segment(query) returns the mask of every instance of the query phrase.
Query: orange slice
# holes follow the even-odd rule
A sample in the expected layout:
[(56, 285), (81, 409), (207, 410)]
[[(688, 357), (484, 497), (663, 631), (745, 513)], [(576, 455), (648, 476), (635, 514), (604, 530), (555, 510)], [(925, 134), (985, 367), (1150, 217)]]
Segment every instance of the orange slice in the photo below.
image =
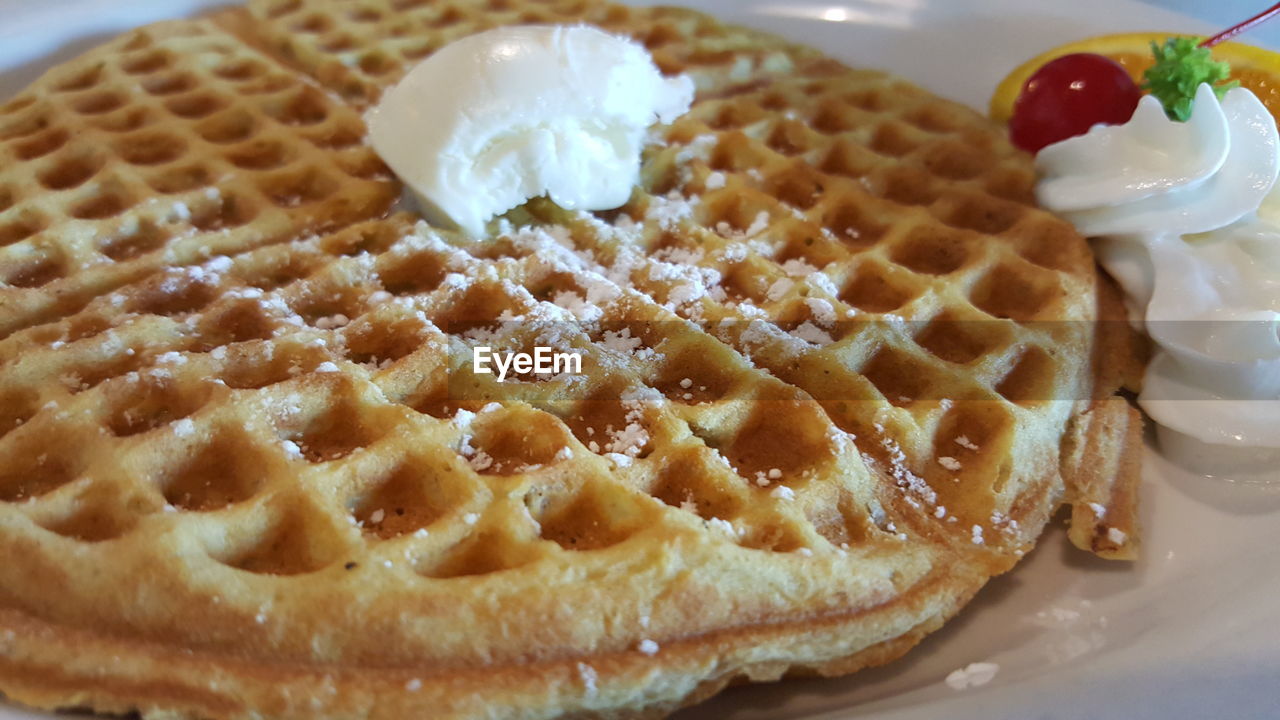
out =
[[(1007, 122), (1012, 113), (1013, 105), (1027, 79), (1038, 69), (1055, 58), (1072, 53), (1096, 53), (1109, 57), (1123, 66), (1137, 82), (1141, 82), (1143, 72), (1153, 63), (1150, 42), (1162, 43), (1168, 38), (1179, 34), (1166, 32), (1116, 34), (1094, 37), (1056, 47), (1029, 60), (1018, 67), (1001, 81), (990, 100), (989, 115), (998, 122)], [(1232, 70), (1231, 77), (1255, 93), (1273, 115), (1280, 121), (1280, 54), (1253, 46), (1234, 42), (1223, 42), (1212, 49), (1214, 58), (1228, 62)]]

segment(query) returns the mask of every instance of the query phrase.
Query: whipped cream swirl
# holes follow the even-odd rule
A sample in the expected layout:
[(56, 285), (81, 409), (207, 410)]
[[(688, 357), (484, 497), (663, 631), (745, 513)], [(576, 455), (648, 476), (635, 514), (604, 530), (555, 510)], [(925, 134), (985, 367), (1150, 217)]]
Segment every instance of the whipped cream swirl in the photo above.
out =
[(1124, 289), (1133, 318), (1159, 346), (1147, 372), (1139, 402), (1160, 428), (1161, 444), (1169, 453), (1209, 474), (1274, 475), (1280, 464), (1280, 227), (1280, 192), (1273, 192), (1280, 167), (1280, 145), (1275, 120), (1252, 92), (1233, 88), (1220, 102), (1208, 84), (1198, 89), (1191, 118), (1184, 124), (1167, 119), (1157, 99), (1144, 96), (1128, 124), (1095, 127), (1088, 133), (1044, 148), (1037, 157), (1039, 202), (1072, 222), (1083, 235), (1093, 238), (1099, 261)]

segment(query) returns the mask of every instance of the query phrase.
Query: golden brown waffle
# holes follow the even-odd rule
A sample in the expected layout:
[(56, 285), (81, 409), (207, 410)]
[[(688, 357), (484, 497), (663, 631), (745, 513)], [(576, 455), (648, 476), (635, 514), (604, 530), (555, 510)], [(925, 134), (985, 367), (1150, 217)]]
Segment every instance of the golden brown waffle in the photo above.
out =
[[(646, 157), (644, 186), (622, 210), (588, 216), (536, 201), (495, 223), (492, 238), (471, 243), (399, 215), (295, 240), (251, 242), (208, 260), (166, 264), (0, 342), (0, 558), (0, 691), (25, 704), (171, 717), (657, 717), (741, 679), (771, 681), (788, 672), (837, 675), (894, 659), (951, 616), (989, 579), (1018, 561), (1064, 498), (1076, 504), (1072, 540), (1111, 557), (1132, 554), (1135, 419), (1112, 394), (1122, 379), (1107, 359), (1130, 352), (1098, 330), (1097, 276), (1083, 239), (1031, 204), (1032, 167), (984, 119), (889, 76), (845, 69), (785, 48), (792, 75), (706, 71), (702, 97)], [(547, 11), (547, 2), (484, 9), (459, 2), (400, 4), (405, 31), (356, 16), (380, 5), (312, 1), (256, 6), (257, 23), (228, 23), (361, 103), (376, 95), (383, 79), (330, 74), (313, 37), (279, 44), (339, 8), (378, 28), (341, 53), (450, 39), (417, 23), (430, 14), (467, 29)], [(666, 56), (748, 35), (687, 12), (629, 10), (591, 3), (575, 10), (642, 37), (674, 22)], [(582, 354), (583, 374), (507, 380), (468, 371), (475, 346), (527, 349), (537, 344)]]
[(453, 0), (438, 2), (423, 0), (249, 0), (249, 16), (228, 16), (227, 23), (292, 65), (306, 72), (360, 107), (372, 103), (411, 67), (439, 48), (459, 38), (501, 25), (588, 23), (631, 37), (647, 46), (660, 70), (669, 74), (688, 73), (704, 93), (728, 85), (789, 72), (796, 66), (822, 60), (817, 52), (756, 30), (724, 25), (704, 14), (676, 7), (633, 7), (596, 0)]
[(397, 192), (379, 159), (362, 143), (364, 128), (357, 114), (330, 99), (322, 90), (204, 21), (162, 23), (130, 34), (53, 70), (0, 109), (0, 335), (80, 308), (88, 299), (165, 266), (195, 264), (212, 257), (383, 214)]
[(883, 74), (835, 69), (795, 76), (701, 102), (668, 131), (668, 146), (649, 158), (647, 188), (621, 213), (646, 220), (631, 233), (588, 248), (597, 256), (612, 258), (638, 288), (723, 339), (776, 376), (808, 392), (881, 468), (908, 491), (903, 497), (945, 522), (928, 524), (961, 540), (1016, 545), (1035, 539), (1052, 506), (1037, 501), (1031, 514), (1016, 505), (1030, 497), (1052, 496), (1059, 456), (1057, 435), (1091, 390), (1089, 353), (1094, 331), (1093, 258), (1062, 222), (1027, 205), (1032, 177), (1021, 156), (991, 133), (985, 120)]

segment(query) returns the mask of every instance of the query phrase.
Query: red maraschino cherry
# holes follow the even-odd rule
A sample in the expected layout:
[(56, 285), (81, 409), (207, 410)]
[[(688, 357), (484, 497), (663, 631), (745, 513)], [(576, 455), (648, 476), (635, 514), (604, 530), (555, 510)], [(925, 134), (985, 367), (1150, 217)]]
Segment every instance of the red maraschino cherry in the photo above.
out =
[(1043, 66), (1028, 79), (1014, 105), (1009, 127), (1012, 143), (1028, 152), (1035, 153), (1045, 146), (1086, 132), (1096, 124), (1123, 124), (1131, 118), (1142, 94), (1141, 90), (1121, 65), (1107, 57), (1091, 53), (1075, 53), (1056, 58)]

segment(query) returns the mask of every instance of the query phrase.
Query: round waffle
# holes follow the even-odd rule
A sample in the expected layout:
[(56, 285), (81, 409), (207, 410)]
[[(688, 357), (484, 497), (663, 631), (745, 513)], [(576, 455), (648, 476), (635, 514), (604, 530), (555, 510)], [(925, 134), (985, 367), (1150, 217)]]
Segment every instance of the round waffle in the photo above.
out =
[[(10, 286), (28, 254), (102, 248), (115, 223), (167, 228), (145, 209), (185, 202), (193, 219), (232, 191), (252, 210), (236, 231), (190, 222), (123, 262), (63, 263), (48, 281), (6, 288), (0, 321), (0, 692), (28, 704), (169, 717), (657, 717), (741, 679), (765, 682), (789, 673), (841, 674), (894, 659), (948, 619), (993, 575), (1013, 567), (1062, 501), (1075, 504), (1072, 540), (1111, 557), (1133, 553), (1134, 415), (1113, 394), (1133, 351), (1101, 322), (1111, 306), (1082, 238), (1031, 203), (1031, 164), (978, 115), (881, 73), (849, 70), (799, 47), (688, 12), (579, 2), (401, 3), (262, 2), (218, 20), (142, 30), (47, 76), (0, 114), (4, 150), (23, 159), (0, 172), (8, 198), (0, 228), (35, 211), (48, 221), (0, 250), (0, 269)], [(590, 216), (536, 201), (495, 222), (490, 238), (470, 242), (402, 215), (379, 218), (395, 188), (361, 144), (358, 117), (310, 85), (303, 72), (358, 106), (370, 101), (413, 60), (455, 37), (496, 23), (581, 21), (644, 38), (664, 68), (699, 76), (700, 98), (645, 157), (644, 182), (624, 209)], [(78, 93), (127, 92), (110, 83), (137, 65), (148, 132), (179, 138), (185, 153), (147, 166), (111, 155), (81, 184), (99, 194), (116, 176), (132, 201), (92, 228), (50, 213), (67, 202), (49, 185), (31, 186), (58, 150), (21, 158), (29, 138), (80, 120)], [(507, 378), (473, 372), (477, 346), (526, 350), (541, 345), (582, 357), (582, 372)], [(147, 86), (173, 83), (228, 104), (196, 118), (170, 119)], [(163, 164), (202, 166), (217, 183), (169, 195), (154, 185), (173, 170)], [(224, 139), (222, 115), (249, 120), (250, 135)], [(159, 153), (158, 141), (109, 145), (121, 153)], [(282, 193), (289, 177), (327, 191)], [(103, 87), (62, 88), (87, 71)]]

